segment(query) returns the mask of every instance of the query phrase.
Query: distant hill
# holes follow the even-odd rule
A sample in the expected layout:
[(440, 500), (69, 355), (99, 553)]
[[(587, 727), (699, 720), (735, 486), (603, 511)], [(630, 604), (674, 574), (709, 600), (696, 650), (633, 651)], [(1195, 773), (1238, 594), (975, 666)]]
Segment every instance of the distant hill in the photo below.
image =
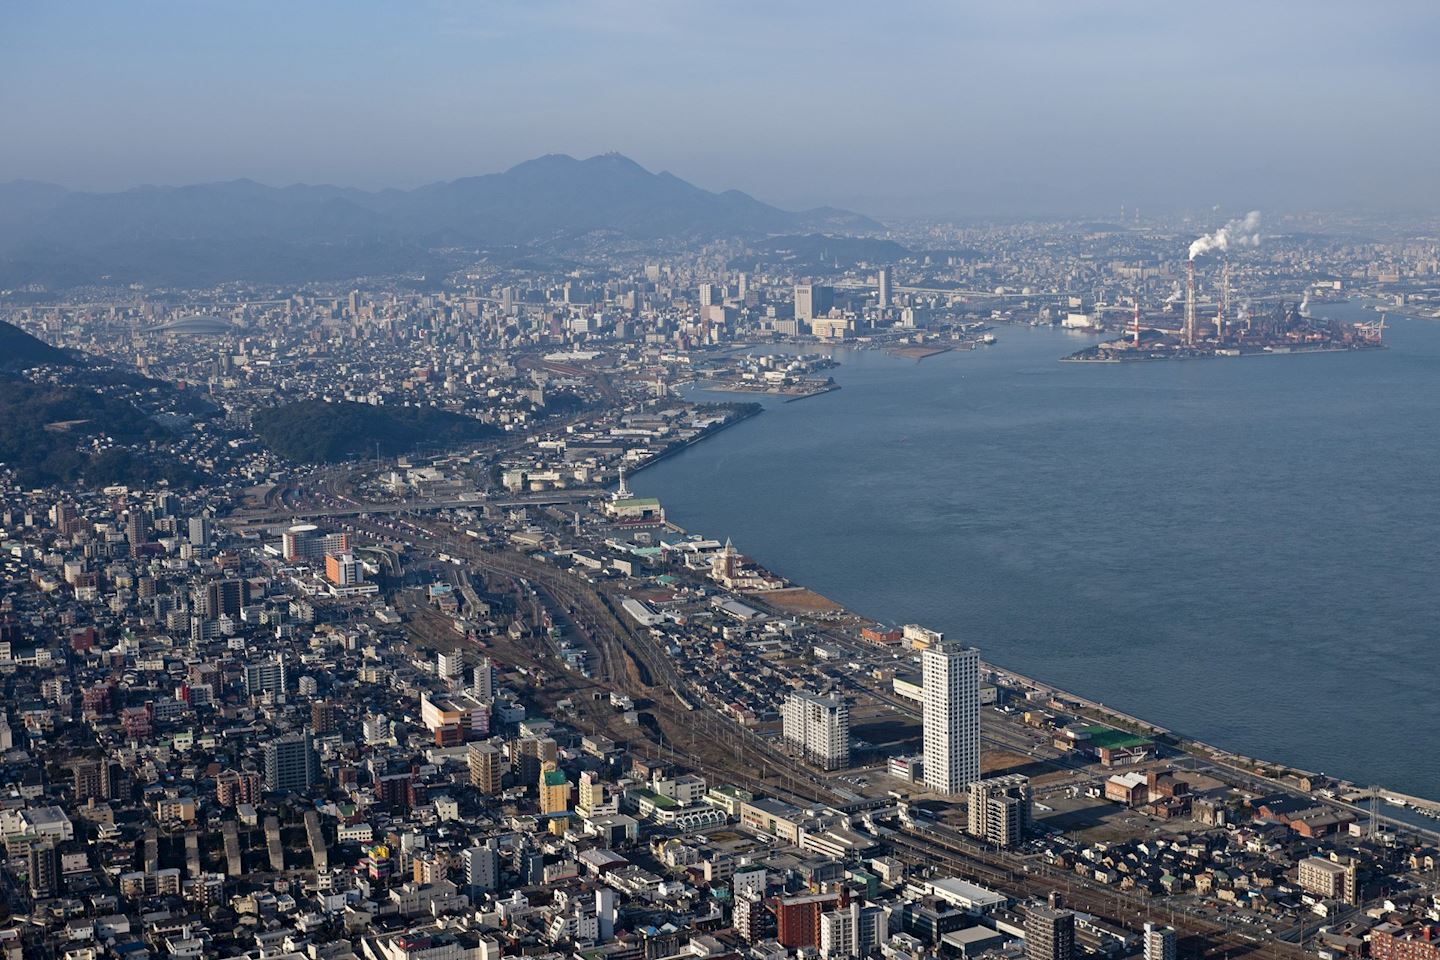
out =
[(380, 454), (390, 456), (415, 451), (417, 444), (427, 447), (450, 447), (495, 436), (501, 431), (472, 417), (432, 408), (380, 406), (344, 401), (305, 400), (256, 411), (252, 418), (255, 433), (268, 448), (287, 459), (308, 463), (335, 462), (375, 455), (378, 444)]
[[(753, 250), (764, 255), (767, 262), (783, 263), (794, 271), (821, 274), (848, 269), (862, 263), (880, 265), (892, 263), (911, 255), (911, 251), (897, 242), (884, 238), (845, 236), (827, 234), (770, 236), (752, 245)], [(731, 260), (731, 266), (742, 269), (755, 263), (754, 257), (741, 255)]]
[(231, 279), (282, 282), (433, 269), (439, 248), (507, 246), (553, 248), (602, 232), (640, 241), (818, 231), (848, 233), (878, 230), (880, 225), (860, 215), (832, 208), (787, 212), (738, 191), (708, 192), (668, 173), (652, 173), (624, 156), (608, 154), (582, 160), (554, 154), (519, 164), (506, 172), (437, 183), (415, 189), (372, 192), (332, 186), (296, 185), (277, 189), (247, 180), (178, 187), (141, 187), (116, 193), (77, 192), (28, 181), (0, 184), (0, 288), (35, 283), (69, 287), (108, 277), (118, 282), (208, 283)]
[(67, 352), (50, 345), (8, 322), (0, 321), (0, 370), (18, 370), (41, 365), (75, 365), (77, 361)]

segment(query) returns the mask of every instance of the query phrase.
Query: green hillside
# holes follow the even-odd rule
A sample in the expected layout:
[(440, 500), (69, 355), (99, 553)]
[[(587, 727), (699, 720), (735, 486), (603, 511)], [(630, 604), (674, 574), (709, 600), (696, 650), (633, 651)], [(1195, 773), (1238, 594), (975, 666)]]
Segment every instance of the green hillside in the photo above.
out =
[(32, 383), (16, 376), (0, 373), (0, 464), (14, 471), (25, 486), (73, 484), (95, 487), (113, 484), (146, 484), (161, 480), (182, 486), (194, 482), (193, 472), (170, 459), (140, 456), (117, 446), (95, 451), (93, 439), (104, 436), (120, 444), (137, 444), (169, 438), (167, 431), (128, 401), (80, 387)]
[(375, 455), (378, 446), (381, 455), (392, 456), (422, 448), (451, 447), (496, 436), (499, 430), (474, 418), (434, 408), (377, 406), (345, 401), (304, 400), (257, 411), (253, 417), (253, 429), (267, 447), (287, 459), (308, 463), (335, 462)]

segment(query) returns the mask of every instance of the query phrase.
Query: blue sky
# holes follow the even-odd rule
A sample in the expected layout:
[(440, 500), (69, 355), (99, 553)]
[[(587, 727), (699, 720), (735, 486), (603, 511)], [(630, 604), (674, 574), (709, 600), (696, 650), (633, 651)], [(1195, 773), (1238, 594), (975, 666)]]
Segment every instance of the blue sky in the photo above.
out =
[(247, 177), (270, 183), (327, 182), (368, 187), (403, 186), (498, 170), (538, 154), (618, 151), (712, 189), (739, 188), (782, 206), (839, 203), (876, 211), (1104, 210), (1139, 207), (1440, 207), (1440, 4), (1430, 0), (1170, 3), (1116, 0), (851, 3), (655, 0), (424, 0), (391, 3), (222, 0), (87, 2), (10, 0), (0, 5), (0, 179), (29, 178), (100, 189)]

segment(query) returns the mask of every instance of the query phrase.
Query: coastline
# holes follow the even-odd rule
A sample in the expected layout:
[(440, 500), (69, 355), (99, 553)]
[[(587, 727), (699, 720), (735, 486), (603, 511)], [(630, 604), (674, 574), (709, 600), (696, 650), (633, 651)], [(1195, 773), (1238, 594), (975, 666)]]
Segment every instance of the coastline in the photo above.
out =
[[(1330, 777), (1342, 787), (1333, 795), (1319, 794), (1298, 784), (1298, 778), (1315, 779), (1323, 774), (1285, 763), (1238, 753), (1123, 711), (1061, 687), (983, 659), (979, 666), (1010, 684), (1038, 692), (1081, 708), (1075, 712), (1115, 728), (1150, 737), (1182, 756), (1209, 763), (1227, 771), (1253, 790), (1261, 783), (1269, 790), (1306, 796), (1360, 816), (1369, 816), (1369, 810), (1359, 805), (1373, 795), (1384, 805), (1401, 808), (1425, 820), (1434, 820), (1433, 825), (1408, 819), (1384, 810), (1377, 811), (1377, 819), (1392, 826), (1425, 835), (1432, 841), (1440, 841), (1440, 800), (1406, 794), (1378, 784), (1364, 787), (1341, 777)], [(869, 623), (879, 622), (833, 599), (814, 592), (798, 581), (787, 580), (788, 588), (806, 591), (834, 605), (833, 615), (847, 615)], [(745, 593), (746, 598), (765, 604), (767, 591)], [(1406, 806), (1390, 803), (1390, 798), (1406, 802)], [(868, 642), (857, 638), (855, 642), (864, 645)]]
[[(1151, 736), (1188, 755), (1198, 756), (1252, 778), (1272, 784), (1278, 789), (1295, 789), (1295, 784), (1287, 784), (1280, 774), (1314, 778), (1322, 774), (1291, 765), (1244, 755), (1162, 726), (1116, 709), (1048, 683), (1016, 672), (987, 661), (982, 661), (982, 666), (1003, 677), (1019, 684), (1075, 703), (1097, 714), (1099, 719), (1121, 728)], [(1355, 792), (1374, 793), (1382, 797), (1393, 797), (1429, 811), (1430, 815), (1440, 818), (1440, 800), (1408, 795), (1380, 785), (1362, 787), (1342, 778), (1335, 778)], [(1440, 820), (1432, 828), (1406, 822), (1407, 828), (1423, 831), (1440, 839)], [(1350, 809), (1357, 809), (1354, 804), (1337, 798), (1332, 802)]]
[[(1247, 755), (1108, 706), (1099, 701), (987, 661), (987, 668), (1022, 685), (1075, 703), (1096, 714), (1100, 721), (1152, 735), (1183, 755), (1200, 759), (1278, 791), (1297, 791), (1294, 778), (1316, 778), (1319, 774), (1279, 760)], [(1345, 777), (1343, 773), (1327, 777), (1338, 783), (1333, 796), (1319, 795), (1316, 799), (1359, 814), (1368, 813), (1355, 805), (1374, 792), (1385, 806), (1391, 797), (1410, 805), (1410, 809), (1400, 808), (1422, 822), (1399, 818), (1382, 811), (1379, 816), (1387, 822), (1403, 825), (1404, 829), (1424, 832), (1433, 838), (1440, 837), (1440, 819), (1432, 827), (1423, 822), (1427, 818), (1440, 816), (1440, 799), (1405, 793), (1378, 785), (1363, 785)], [(836, 603), (843, 612), (871, 623), (872, 618), (843, 603)], [(1297, 352), (1356, 352), (1349, 348)], [(793, 586), (807, 589), (801, 581), (791, 580)], [(1290, 353), (1272, 354), (1284, 357)]]
[(1349, 346), (1330, 346), (1280, 351), (1266, 350), (1243, 352), (1232, 354), (1194, 354), (1154, 356), (1150, 355), (1129, 357), (1116, 355), (1098, 356), (1085, 356), (1074, 354), (1060, 358), (1059, 362), (1085, 364), (1116, 364), (1227, 360), (1261, 357), (1286, 357), (1316, 354), (1353, 353), (1387, 349), (1382, 343), (1363, 347)]
[(841, 389), (840, 385), (832, 380), (813, 389), (800, 392), (788, 392), (766, 389), (747, 389), (725, 381), (715, 380), (695, 379), (690, 381), (686, 385), (695, 387), (708, 393), (769, 398), (788, 403), (823, 395)]
[(672, 445), (659, 453), (635, 465), (630, 472), (631, 477), (635, 475), (730, 428), (761, 414), (764, 410), (763, 406), (757, 403), (753, 409), (749, 409), (718, 424), (707, 428), (697, 435), (686, 441)]

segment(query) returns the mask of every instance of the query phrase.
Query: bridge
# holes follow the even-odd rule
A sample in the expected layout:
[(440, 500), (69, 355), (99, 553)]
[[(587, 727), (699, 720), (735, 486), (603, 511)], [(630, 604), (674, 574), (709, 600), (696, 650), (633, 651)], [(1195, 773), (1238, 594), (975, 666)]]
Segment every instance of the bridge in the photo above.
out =
[[(1032, 290), (1028, 293), (1014, 292), (997, 293), (992, 290), (976, 290), (959, 288), (927, 287), (904, 285), (894, 285), (893, 290), (897, 293), (927, 294), (978, 299), (1057, 299), (1070, 296), (1066, 292)], [(836, 289), (850, 290), (877, 289), (876, 284), (857, 279), (848, 278), (836, 281), (833, 285)]]

